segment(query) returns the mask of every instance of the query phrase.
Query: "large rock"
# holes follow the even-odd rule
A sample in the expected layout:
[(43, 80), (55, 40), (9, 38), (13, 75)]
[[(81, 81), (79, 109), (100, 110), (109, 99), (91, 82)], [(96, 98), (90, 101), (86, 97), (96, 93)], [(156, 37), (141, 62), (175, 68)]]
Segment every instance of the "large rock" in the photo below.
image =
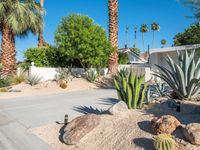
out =
[(113, 115), (122, 113), (123, 112), (127, 112), (128, 110), (127, 104), (125, 102), (121, 101), (119, 101), (119, 102), (115, 104), (108, 109), (108, 112)]
[(64, 131), (63, 140), (65, 144), (70, 145), (74, 145), (78, 143), (84, 136), (90, 132), (96, 127), (99, 125), (100, 121), (100, 116), (93, 114), (88, 114), (90, 115), (86, 115), (78, 117), (73, 120), (65, 127)]
[(184, 130), (184, 134), (185, 138), (193, 144), (198, 145), (200, 145), (200, 124), (198, 123), (190, 123), (192, 124), (188, 124), (185, 128)]
[(155, 118), (151, 121), (152, 125), (152, 130), (154, 133), (155, 134), (164, 134), (162, 133), (170, 134), (175, 131), (177, 127), (181, 125), (181, 123), (173, 116), (169, 115), (165, 115), (163, 116), (162, 116), (158, 118), (157, 117)]

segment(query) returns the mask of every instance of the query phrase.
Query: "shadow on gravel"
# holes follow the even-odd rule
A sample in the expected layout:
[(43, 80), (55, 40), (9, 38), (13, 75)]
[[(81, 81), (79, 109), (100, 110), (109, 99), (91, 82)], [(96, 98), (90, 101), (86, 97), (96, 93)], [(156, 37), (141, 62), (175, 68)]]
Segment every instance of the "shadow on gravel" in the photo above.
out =
[(95, 108), (91, 106), (87, 107), (89, 106), (74, 106), (73, 109), (74, 110), (80, 113), (85, 114), (99, 114), (97, 115), (106, 114), (110, 114), (106, 111), (108, 110), (106, 110)]
[(107, 98), (99, 100), (101, 102), (99, 103), (97, 104), (108, 105), (113, 105), (119, 102), (119, 100), (114, 98)]
[(152, 134), (151, 127), (151, 122), (149, 121), (140, 121), (142, 122), (138, 122), (138, 124), (139, 128), (145, 132)]
[(153, 141), (153, 139), (145, 138), (135, 138), (137, 139), (133, 139), (133, 144), (137, 145), (139, 147), (143, 148), (145, 150), (154, 150)]
[(58, 137), (60, 141), (60, 142), (64, 143), (63, 138), (64, 132), (64, 128), (65, 130), (66, 125), (63, 125), (61, 129), (59, 131), (59, 137)]

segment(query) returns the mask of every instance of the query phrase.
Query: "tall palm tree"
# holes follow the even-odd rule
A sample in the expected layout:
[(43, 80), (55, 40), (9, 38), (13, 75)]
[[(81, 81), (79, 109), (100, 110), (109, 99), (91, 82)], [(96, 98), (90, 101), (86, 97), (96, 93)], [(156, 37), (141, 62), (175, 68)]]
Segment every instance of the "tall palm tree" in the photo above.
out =
[(146, 24), (142, 24), (140, 28), (140, 32), (142, 33), (142, 41), (143, 49), (143, 51), (145, 46), (144, 45), (144, 33), (148, 32), (148, 26)]
[(41, 10), (40, 11), (42, 15), (42, 19), (39, 32), (38, 39), (38, 47), (43, 47), (45, 43), (44, 36), (43, 37), (44, 25), (44, 17), (43, 19), (44, 15), (44, 0), (40, 0), (40, 4)]
[(162, 48), (166, 45), (167, 41), (164, 39), (162, 39), (161, 42)]
[(114, 74), (116, 74), (118, 70), (118, 0), (109, 0), (109, 7), (108, 5), (109, 9), (109, 39), (111, 44), (114, 49), (114, 50), (111, 54), (109, 60), (109, 73)]
[(7, 76), (8, 75), (12, 73), (15, 73), (16, 69), (16, 61), (15, 57), (16, 53), (15, 48), (15, 36), (23, 37), (27, 35), (29, 31), (36, 33), (38, 32), (39, 28), (38, 28), (40, 23), (41, 17), (39, 10), (39, 5), (33, 0), (0, 0), (0, 30), (2, 34), (2, 49), (1, 58), (3, 67), (2, 71), (3, 75)]
[(157, 23), (155, 22), (151, 24), (151, 29), (153, 32), (152, 44), (152, 48), (154, 48), (154, 43), (155, 31), (159, 31), (160, 29), (160, 25)]

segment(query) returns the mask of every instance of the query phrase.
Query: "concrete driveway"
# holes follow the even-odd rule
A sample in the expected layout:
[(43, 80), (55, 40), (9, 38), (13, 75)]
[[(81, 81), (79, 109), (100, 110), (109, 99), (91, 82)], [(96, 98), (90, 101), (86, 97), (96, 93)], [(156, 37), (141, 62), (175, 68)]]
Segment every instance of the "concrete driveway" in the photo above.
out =
[(0, 100), (0, 150), (49, 150), (53, 149), (37, 137), (29, 132), (29, 129), (41, 126), (58, 121), (63, 123), (64, 115), (68, 114), (70, 120), (89, 111), (94, 112), (102, 111), (108, 109), (112, 104), (116, 102), (115, 98), (117, 97), (115, 91), (110, 89), (98, 89), (96, 90), (91, 90), (72, 92), (67, 93), (63, 94), (47, 95), (32, 97), (26, 97), (16, 98), (12, 99)]

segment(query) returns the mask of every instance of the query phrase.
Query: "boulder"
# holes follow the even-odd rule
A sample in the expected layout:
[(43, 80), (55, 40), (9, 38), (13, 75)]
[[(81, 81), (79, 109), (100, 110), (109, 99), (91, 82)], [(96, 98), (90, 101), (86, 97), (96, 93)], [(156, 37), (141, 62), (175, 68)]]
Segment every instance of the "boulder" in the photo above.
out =
[(100, 122), (100, 116), (98, 115), (93, 114), (90, 114), (82, 116), (76, 118), (69, 123), (67, 125), (64, 129), (64, 133), (63, 138), (64, 143), (68, 145), (74, 145), (78, 143), (84, 136), (91, 132), (94, 128), (98, 126)]
[(184, 130), (184, 134), (185, 138), (193, 144), (196, 145), (200, 145), (200, 124), (198, 123), (192, 123), (190, 124), (189, 124), (186, 126)]
[(176, 128), (180, 126), (182, 124), (173, 116), (169, 115), (165, 115), (163, 116), (162, 116), (158, 118), (157, 117), (155, 118), (151, 121), (152, 125), (152, 130), (154, 134), (169, 134), (173, 133), (176, 129)]
[(125, 102), (121, 101), (119, 101), (119, 102), (115, 104), (108, 109), (108, 112), (113, 115), (122, 113), (123, 112), (127, 112), (128, 110), (127, 104)]

